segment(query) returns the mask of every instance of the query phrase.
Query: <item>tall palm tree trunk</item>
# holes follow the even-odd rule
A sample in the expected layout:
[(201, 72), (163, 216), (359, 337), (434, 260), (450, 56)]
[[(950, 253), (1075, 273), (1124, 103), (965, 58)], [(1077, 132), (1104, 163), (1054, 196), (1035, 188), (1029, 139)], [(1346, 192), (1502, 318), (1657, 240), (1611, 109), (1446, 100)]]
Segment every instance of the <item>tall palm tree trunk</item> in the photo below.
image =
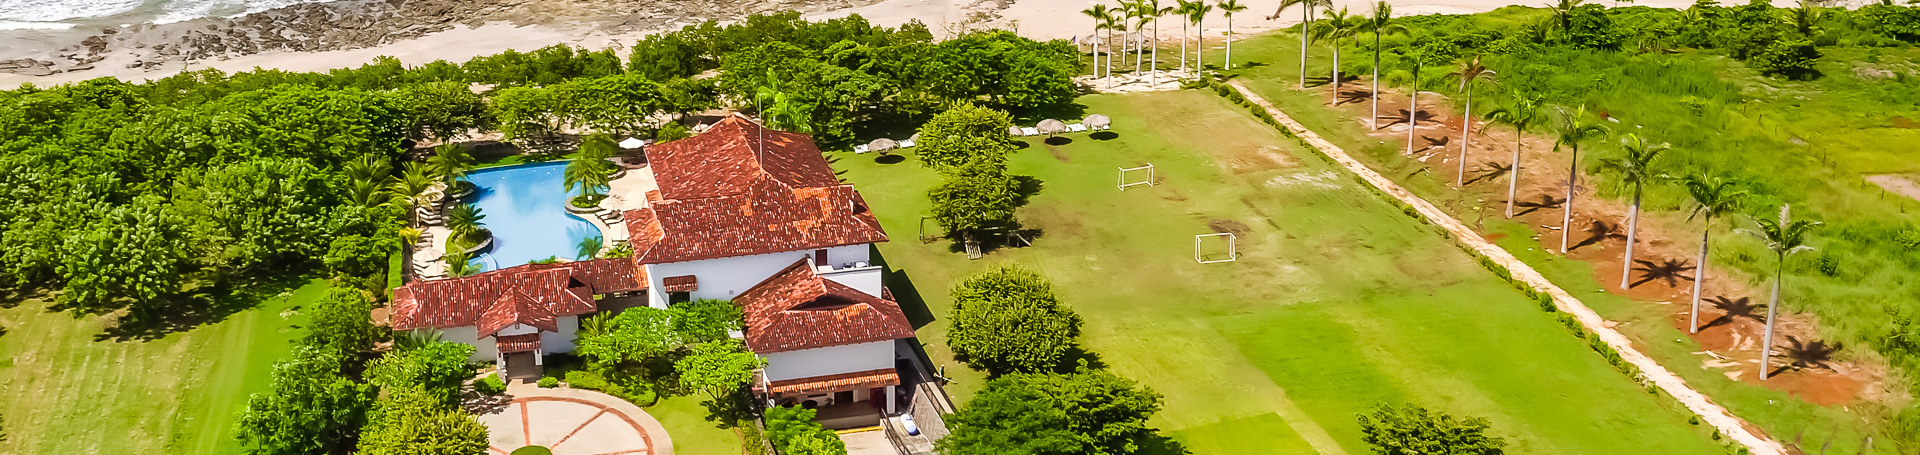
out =
[(1158, 17), (1156, 16), (1152, 21), (1153, 35), (1151, 39), (1152, 51), (1151, 63), (1147, 66), (1151, 74), (1151, 85), (1157, 85), (1157, 75), (1158, 77), (1157, 65), (1159, 62), (1157, 58), (1158, 42), (1158, 24), (1157, 26)]
[(1571, 210), (1575, 193), (1575, 181), (1577, 173), (1578, 153), (1578, 147), (1577, 143), (1571, 146), (1572, 156), (1567, 184), (1567, 196), (1563, 204), (1563, 222), (1561, 228), (1561, 244), (1560, 251), (1563, 255), (1568, 252), (1569, 238), (1570, 236), (1568, 230), (1570, 226)]
[(1629, 221), (1623, 265), (1621, 284), (1623, 290), (1628, 289), (1637, 230), (1637, 223), (1640, 210), (1642, 195), (1640, 184), (1636, 183), (1632, 203), (1630, 207)]
[(1516, 143), (1513, 153), (1509, 171), (1509, 190), (1507, 194), (1506, 213), (1506, 218), (1510, 219), (1514, 217), (1514, 201), (1516, 194), (1518, 177), (1521, 169), (1521, 150), (1523, 142), (1523, 132), (1520, 128), (1516, 127)]
[(1375, 32), (1374, 55), (1372, 74), (1372, 90), (1370, 95), (1372, 107), (1372, 114), (1369, 124), (1371, 129), (1378, 129), (1379, 98), (1378, 95), (1379, 88), (1380, 46), (1380, 33)]
[(1307, 60), (1308, 44), (1310, 40), (1310, 32), (1312, 6), (1308, 4), (1302, 7), (1303, 19), (1301, 26), (1301, 41), (1300, 64), (1300, 85), (1304, 90), (1305, 86), (1307, 71)]
[(1235, 36), (1234, 35), (1231, 17), (1230, 15), (1226, 17), (1228, 23), (1227, 32), (1227, 39), (1225, 53), (1226, 60), (1225, 63), (1225, 68), (1230, 70), (1232, 67), (1231, 51)]
[(1471, 123), (1471, 88), (1469, 87), (1464, 95), (1465, 101), (1465, 112), (1463, 119), (1461, 149), (1456, 177), (1456, 188), (1464, 188), (1463, 179), (1465, 171), (1465, 164), (1468, 158), (1468, 140)]
[(1331, 72), (1333, 88), (1332, 100), (1334, 105), (1338, 105), (1338, 100), (1341, 83), (1339, 75), (1339, 58), (1341, 53), (1336, 38), (1333, 50), (1334, 58)]
[(1201, 20), (1197, 21), (1195, 25), (1198, 36), (1195, 41), (1195, 57), (1194, 64), (1196, 74), (1204, 74), (1204, 15)]
[(1189, 23), (1182, 23), (1182, 37), (1181, 41), (1182, 47), (1182, 51), (1180, 55), (1180, 70), (1184, 73), (1187, 68), (1188, 44), (1188, 39), (1190, 34)]
[(1706, 277), (1710, 234), (1711, 217), (1707, 216), (1703, 221), (1704, 226), (1700, 251), (1697, 263), (1696, 273), (1692, 288), (1692, 296), (1690, 310), (1690, 333), (1698, 333), (1699, 328), (1698, 315), (1702, 284)]
[(1766, 380), (1769, 376), (1769, 367), (1774, 330), (1775, 317), (1781, 293), (1781, 284), (1784, 278), (1784, 267), (1785, 255), (1781, 254), (1778, 266), (1768, 309), (1763, 341), (1762, 351), (1760, 355), (1760, 366), (1759, 379)]

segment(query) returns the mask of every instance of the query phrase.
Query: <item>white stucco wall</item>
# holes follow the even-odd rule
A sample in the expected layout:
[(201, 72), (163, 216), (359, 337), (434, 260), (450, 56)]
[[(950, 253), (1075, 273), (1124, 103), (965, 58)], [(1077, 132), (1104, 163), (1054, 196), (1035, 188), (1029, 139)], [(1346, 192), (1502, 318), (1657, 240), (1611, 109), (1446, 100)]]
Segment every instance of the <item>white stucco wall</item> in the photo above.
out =
[[(668, 299), (664, 287), (663, 279), (667, 277), (693, 275), (697, 277), (698, 289), (691, 294), (692, 299), (718, 299), (729, 300), (790, 265), (812, 254), (814, 250), (787, 252), (646, 265), (649, 282), (650, 305), (657, 308), (667, 308)], [(870, 247), (865, 244), (829, 248), (827, 256), (830, 264), (837, 267), (854, 262), (870, 262)], [(876, 276), (871, 291), (849, 283), (853, 287), (877, 296), (880, 292)]]
[[(498, 348), (495, 337), (478, 338), (476, 326), (440, 328), (442, 341), (465, 343), (477, 349), (469, 361), (493, 363), (498, 357)], [(574, 350), (575, 333), (579, 326), (578, 316), (564, 316), (556, 318), (557, 332), (540, 332), (543, 353), (549, 354), (570, 352)], [(533, 327), (517, 324), (501, 330), (498, 335), (513, 335), (531, 333), (537, 329)]]
[(776, 381), (891, 368), (895, 366), (895, 351), (896, 343), (892, 340), (768, 354), (763, 356), (767, 361), (766, 373), (768, 381)]
[(877, 297), (882, 296), (883, 278), (881, 267), (871, 266), (860, 268), (850, 268), (826, 272), (816, 272), (822, 277)]

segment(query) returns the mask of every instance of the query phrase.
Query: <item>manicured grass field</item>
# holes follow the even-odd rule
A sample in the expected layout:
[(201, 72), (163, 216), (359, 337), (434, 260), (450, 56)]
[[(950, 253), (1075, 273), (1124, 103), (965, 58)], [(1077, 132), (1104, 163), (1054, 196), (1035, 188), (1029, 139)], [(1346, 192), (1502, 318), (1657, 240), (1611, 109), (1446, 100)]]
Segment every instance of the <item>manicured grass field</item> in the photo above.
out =
[[(1049, 146), (1037, 138), (1012, 158), (1012, 169), (1045, 182), (1021, 220), (1042, 232), (1032, 247), (994, 251), (982, 260), (970, 261), (946, 240), (924, 245), (915, 239), (935, 175), (914, 161), (880, 165), (869, 155), (836, 154), (837, 165), (873, 205), (894, 241), (878, 247), (891, 271), (889, 284), (905, 303), (931, 356), (957, 381), (950, 388), (962, 400), (979, 389), (984, 377), (952, 361), (944, 342), (947, 289), (961, 277), (999, 265), (1018, 265), (1042, 272), (1087, 321), (1085, 342), (1103, 364), (1166, 395), (1166, 407), (1154, 423), (1197, 453), (1368, 453), (1354, 416), (1378, 403), (1417, 403), (1459, 414), (1487, 417), (1513, 444), (1513, 454), (1720, 453), (1722, 449), (1667, 398), (1649, 394), (1610, 367), (1532, 302), (1483, 269), (1433, 229), (1407, 217), (1347, 175), (1211, 93), (1183, 92), (1082, 97), (1088, 112), (1111, 115), (1118, 137), (1103, 141), (1076, 133), (1067, 145)], [(1196, 265), (1192, 237), (1218, 228), (1239, 233), (1239, 262)], [(1116, 190), (1116, 169), (1151, 162), (1157, 167), (1159, 186)]]
[[(1478, 219), (1486, 232), (1505, 236), (1497, 243), (1538, 270), (1611, 321), (1623, 323), (1616, 328), (1636, 340), (1644, 351), (1740, 417), (1753, 423), (1778, 440), (1789, 442), (1799, 438), (1807, 448), (1828, 445), (1829, 453), (1901, 453), (1876, 427), (1892, 412), (1874, 404), (1830, 407), (1809, 403), (1779, 391), (1726, 378), (1719, 369), (1702, 369), (1702, 347), (1673, 326), (1667, 316), (1675, 309), (1601, 291), (1590, 264), (1549, 253), (1526, 226), (1494, 217), (1479, 218), (1465, 209), (1480, 204), (1500, 204), (1500, 196), (1463, 201), (1457, 192), (1432, 174), (1414, 172), (1427, 164), (1401, 157), (1398, 143), (1383, 143), (1368, 136), (1363, 126), (1344, 114), (1327, 108), (1324, 91), (1304, 92), (1292, 89), (1298, 82), (1298, 41), (1285, 34), (1265, 34), (1237, 43), (1235, 57), (1242, 68), (1230, 73), (1300, 122), (1415, 192), (1472, 224)], [(1824, 162), (1835, 169), (1806, 171), (1823, 175), (1835, 172), (1835, 182), (1852, 182), (1859, 177), (1852, 172), (1878, 172), (1896, 170), (1878, 166), (1889, 158), (1911, 154), (1909, 143), (1888, 139), (1884, 147), (1849, 149), (1848, 153), (1862, 157)], [(1851, 141), (1886, 130), (1869, 124), (1841, 125), (1797, 109), (1782, 109), (1796, 119), (1792, 128), (1825, 129), (1824, 138)], [(1809, 107), (1848, 102), (1883, 110), (1863, 95), (1839, 89), (1851, 83), (1837, 76), (1821, 82), (1831, 91), (1806, 101)], [(1834, 300), (1818, 300), (1818, 296), (1861, 292), (1873, 287), (1809, 285), (1812, 280), (1795, 276), (1789, 289), (1809, 289), (1798, 302), (1824, 302), (1813, 310), (1832, 310)], [(1740, 236), (1716, 232), (1715, 263), (1723, 274), (1749, 244)], [(1678, 225), (1685, 214), (1674, 209), (1679, 202), (1656, 202), (1679, 196), (1671, 192), (1650, 192), (1648, 217)], [(1309, 57), (1309, 77), (1325, 79), (1331, 53), (1317, 46)], [(1872, 198), (1842, 190), (1814, 192), (1816, 202), (1845, 206), (1837, 201)], [(1606, 106), (1621, 112), (1656, 109), (1644, 106), (1661, 100), (1644, 100), (1639, 104), (1617, 101)], [(1830, 208), (1821, 214), (1830, 220), (1842, 216), (1860, 216), (1849, 209)], [(1863, 298), (1846, 300), (1847, 305), (1876, 302)], [(1769, 82), (1803, 88), (1812, 83)], [(1822, 163), (1807, 159), (1802, 165), (1813, 169)], [(1863, 451), (1869, 435), (1879, 440)], [(1737, 74), (1741, 81), (1752, 82), (1751, 74)], [(1484, 112), (1482, 101), (1476, 101), (1476, 111)], [(1823, 323), (1836, 324), (1835, 318), (1824, 318)], [(1764, 289), (1764, 283), (1754, 282), (1754, 289)], [(1818, 235), (1837, 235), (1830, 229)], [(1350, 52), (1346, 58), (1364, 58)], [(1795, 205), (1796, 214), (1805, 206)]]
[(232, 429), (250, 394), (267, 391), (273, 362), (287, 357), (302, 320), (299, 311), (322, 295), (328, 284), (317, 280), (290, 292), (271, 297), (215, 323), (149, 341), (119, 341), (101, 338), (105, 324), (97, 317), (75, 318), (68, 313), (47, 312), (44, 301), (28, 301), (0, 311), (0, 323), (8, 330), (0, 339), (0, 395), (8, 439), (0, 444), (0, 453), (39, 454), (132, 454), (139, 453), (212, 454), (239, 453), (241, 448)]
[(673, 442), (673, 447), (675, 455), (737, 455), (741, 453), (741, 440), (733, 431), (720, 429), (706, 419), (707, 412), (698, 397), (675, 397), (661, 400), (652, 406), (647, 407), (643, 410), (660, 422)]

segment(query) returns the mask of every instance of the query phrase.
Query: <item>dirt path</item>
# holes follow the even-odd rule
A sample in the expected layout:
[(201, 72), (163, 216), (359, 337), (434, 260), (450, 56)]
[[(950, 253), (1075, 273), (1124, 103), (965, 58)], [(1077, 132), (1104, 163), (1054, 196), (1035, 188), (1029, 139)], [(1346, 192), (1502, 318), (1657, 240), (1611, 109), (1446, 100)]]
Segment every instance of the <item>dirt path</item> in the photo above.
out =
[(1866, 180), (1879, 186), (1888, 191), (1915, 199), (1920, 201), (1920, 183), (1901, 175), (1895, 174), (1877, 175), (1867, 176)]
[(1677, 400), (1722, 434), (1758, 455), (1786, 455), (1786, 451), (1780, 443), (1749, 429), (1745, 423), (1701, 393), (1688, 386), (1684, 380), (1635, 348), (1627, 337), (1609, 327), (1606, 320), (1522, 261), (1482, 237), (1466, 225), (1348, 155), (1340, 148), (1296, 122), (1238, 81), (1229, 81), (1230, 85), (1252, 102), (1262, 107), (1280, 123), (1320, 152), (1381, 191), (1412, 207), (1426, 218), (1449, 232), (1465, 246), (1507, 268), (1515, 278), (1551, 295), (1559, 309), (1575, 316), (1585, 329), (1597, 335), (1625, 360), (1639, 368), (1649, 381)]

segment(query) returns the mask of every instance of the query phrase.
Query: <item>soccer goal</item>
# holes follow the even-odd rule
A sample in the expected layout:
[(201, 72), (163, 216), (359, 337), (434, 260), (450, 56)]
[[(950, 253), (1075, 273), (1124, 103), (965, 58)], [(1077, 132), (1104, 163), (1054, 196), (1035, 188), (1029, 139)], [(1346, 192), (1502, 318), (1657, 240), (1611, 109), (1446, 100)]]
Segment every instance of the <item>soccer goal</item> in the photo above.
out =
[[(1144, 166), (1131, 168), (1118, 168), (1118, 186), (1119, 190), (1123, 191), (1129, 187), (1143, 185), (1150, 186), (1154, 186), (1154, 165), (1150, 163)], [(1129, 180), (1130, 176), (1137, 180)]]
[[(1194, 258), (1197, 262), (1202, 264), (1228, 262), (1234, 262), (1237, 258), (1237, 236), (1231, 232), (1195, 235)], [(1219, 239), (1224, 237), (1225, 251), (1221, 253), (1219, 245), (1221, 240), (1208, 241), (1209, 238)], [(1207, 248), (1208, 244), (1216, 245), (1211, 248)]]

